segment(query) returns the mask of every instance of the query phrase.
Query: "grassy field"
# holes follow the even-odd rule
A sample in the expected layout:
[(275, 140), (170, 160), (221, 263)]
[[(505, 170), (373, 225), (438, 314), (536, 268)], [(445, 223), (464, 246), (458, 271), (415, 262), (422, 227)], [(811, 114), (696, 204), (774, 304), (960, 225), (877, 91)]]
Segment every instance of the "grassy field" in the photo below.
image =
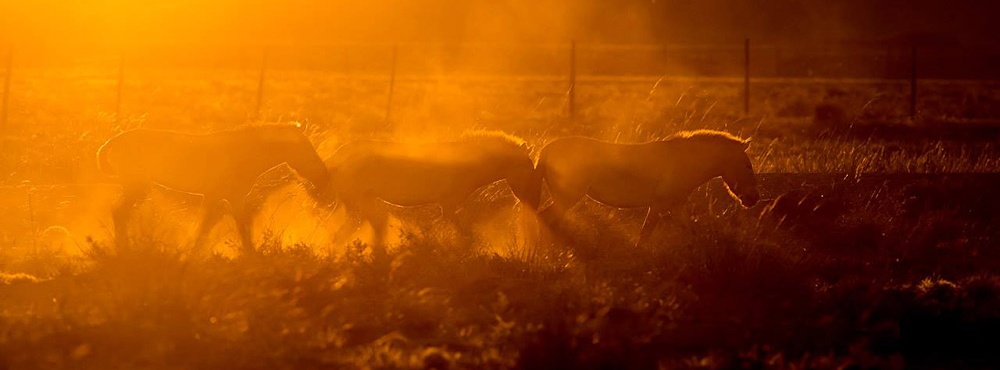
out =
[(115, 120), (115, 70), (23, 70), (13, 82), (9, 127), (2, 138), (0, 248), (0, 368), (267, 368), (698, 368), (992, 368), (1000, 365), (994, 350), (1000, 342), (1000, 254), (998, 149), (1000, 97), (993, 82), (930, 81), (922, 84), (919, 117), (907, 118), (908, 85), (890, 81), (770, 80), (754, 83), (751, 115), (743, 116), (739, 80), (583, 78), (577, 88), (577, 118), (567, 119), (566, 83), (554, 79), (399, 78), (391, 104), (391, 121), (385, 121), (388, 84), (383, 78), (279, 70), (269, 73), (261, 122), (305, 121), (321, 155), (330, 155), (340, 142), (361, 137), (431, 140), (454, 138), (467, 129), (498, 129), (520, 135), (537, 147), (558, 136), (585, 135), (623, 142), (650, 140), (684, 129), (715, 128), (750, 137), (765, 201), (751, 209), (739, 208), (716, 180), (697, 190), (684, 212), (689, 220), (663, 225), (649, 242), (633, 246), (644, 212), (612, 209), (587, 201), (576, 208), (569, 223), (571, 242), (527, 249), (516, 243), (514, 201), (502, 183), (477, 193), (460, 214), (460, 226), (434, 221), (435, 209), (400, 211), (389, 255), (373, 257), (362, 241), (342, 249), (326, 244), (327, 227), (343, 220), (339, 214), (324, 222), (294, 186), (284, 187), (257, 220), (259, 251), (244, 256), (232, 253), (232, 224), (216, 227), (217, 250), (211, 256), (192, 255), (187, 245), (197, 216), (197, 200), (159, 192), (141, 209), (133, 248), (116, 250), (108, 242), (109, 208), (118, 190), (101, 184), (93, 156), (99, 144), (121, 130), (140, 126), (202, 131), (235, 127), (254, 120), (256, 71), (138, 70), (127, 72), (120, 119)]

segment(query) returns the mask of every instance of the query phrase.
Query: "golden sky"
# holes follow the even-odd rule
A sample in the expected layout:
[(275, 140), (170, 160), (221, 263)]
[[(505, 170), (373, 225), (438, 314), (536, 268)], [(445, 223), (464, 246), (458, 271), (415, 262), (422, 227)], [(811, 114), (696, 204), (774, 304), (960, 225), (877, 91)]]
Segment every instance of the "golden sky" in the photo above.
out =
[(7, 3), (4, 7), (6, 35), (20, 42), (59, 42), (64, 41), (139, 42), (233, 40), (270, 41), (280, 40), (311, 41), (333, 40), (356, 41), (403, 41), (407, 38), (448, 39), (473, 37), (514, 36), (534, 30), (560, 38), (566, 37), (562, 31), (575, 8), (562, 1), (544, 1), (527, 7), (512, 7), (504, 2), (470, 2), (439, 0), (418, 1), (374, 0), (365, 1), (267, 0), (246, 1), (232, 0), (203, 1), (197, 0), (155, 0), (145, 1), (123, 0), (37, 0), (18, 2), (3, 0)]
[(904, 2), (881, 0), (820, 0), (808, 2), (796, 0), (772, 0), (758, 1), (722, 0), (683, 1), (673, 0), (247, 0), (0, 0), (0, 42), (52, 43), (80, 41), (141, 43), (207, 41), (236, 41), (252, 43), (357, 41), (361, 42), (454, 41), (561, 42), (574, 38), (586, 42), (634, 43), (672, 43), (739, 42), (744, 36), (768, 42), (810, 39), (877, 38), (908, 32), (931, 32), (952, 34), (971, 39), (997, 39), (989, 15), (996, 11), (976, 0), (916, 0)]

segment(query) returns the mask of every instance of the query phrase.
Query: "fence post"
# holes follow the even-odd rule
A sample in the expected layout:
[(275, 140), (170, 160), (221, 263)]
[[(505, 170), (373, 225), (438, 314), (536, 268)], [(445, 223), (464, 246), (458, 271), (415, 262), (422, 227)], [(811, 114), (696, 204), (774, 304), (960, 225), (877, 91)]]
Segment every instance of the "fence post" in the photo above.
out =
[(892, 48), (887, 45), (884, 52), (885, 64), (885, 79), (893, 79), (893, 55)]
[(575, 119), (575, 101), (576, 79), (576, 40), (571, 40), (570, 59), (570, 69), (568, 99), (568, 115), (570, 120)]
[(114, 121), (116, 125), (120, 123), (121, 111), (122, 100), (123, 82), (123, 73), (125, 61), (125, 54), (123, 50), (120, 55), (118, 68), (117, 75), (116, 96), (115, 105), (115, 112)]
[(912, 46), (911, 61), (910, 96), (910, 118), (916, 117), (917, 111), (917, 45)]
[(0, 128), (7, 129), (9, 103), (10, 89), (12, 74), (13, 48), (11, 45), (7, 51), (4, 83), (3, 88), (3, 94), (2, 107), (0, 107)]
[(775, 44), (774, 49), (774, 77), (777, 78), (781, 77), (781, 69), (782, 53), (781, 46)]
[(341, 70), (344, 76), (348, 77), (352, 74), (352, 70), (351, 57), (350, 59), (351, 52), (346, 45), (340, 46), (340, 54), (342, 57), (343, 65)]
[(260, 69), (259, 74), (256, 100), (255, 115), (257, 118), (261, 118), (261, 114), (264, 90), (264, 87), (266, 75), (266, 71), (268, 67), (269, 50), (266, 46), (262, 52)]
[(663, 50), (662, 57), (664, 62), (662, 68), (660, 75), (663, 77), (667, 76), (670, 65), (670, 59), (669, 61), (670, 53), (669, 47), (667, 44), (663, 44)]
[(745, 114), (749, 116), (750, 108), (750, 38), (745, 38), (744, 57), (744, 102)]
[(391, 122), (391, 109), (394, 91), (394, 87), (396, 78), (397, 68), (397, 60), (398, 44), (393, 44), (392, 48), (391, 59), (391, 70), (387, 100), (385, 112), (385, 119), (386, 123)]

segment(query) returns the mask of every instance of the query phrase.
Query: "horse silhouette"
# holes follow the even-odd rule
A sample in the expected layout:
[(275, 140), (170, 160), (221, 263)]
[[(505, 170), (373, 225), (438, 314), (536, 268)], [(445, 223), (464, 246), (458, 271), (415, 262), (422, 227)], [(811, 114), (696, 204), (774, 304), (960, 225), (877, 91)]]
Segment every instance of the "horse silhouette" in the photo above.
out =
[(110, 139), (102, 145), (97, 154), (100, 169), (123, 186), (123, 196), (113, 210), (116, 243), (120, 246), (128, 244), (128, 223), (135, 206), (144, 200), (154, 184), (173, 191), (202, 195), (206, 214), (198, 228), (195, 249), (200, 248), (212, 226), (222, 217), (223, 202), (228, 202), (237, 225), (243, 250), (252, 249), (251, 223), (255, 210), (247, 201), (247, 196), (259, 176), (278, 165), (286, 164), (316, 187), (325, 185), (329, 176), (321, 159), (299, 125), (270, 125), (244, 128), (205, 134), (190, 134), (156, 129), (136, 129), (124, 132)]
[(343, 145), (325, 162), (330, 174), (327, 190), (344, 206), (352, 217), (335, 232), (333, 239), (335, 246), (344, 243), (362, 222), (367, 221), (374, 230), (373, 251), (384, 252), (383, 237), (386, 231), (388, 212), (384, 203), (399, 206), (439, 205), (444, 218), (451, 218), (471, 194), (480, 188), (504, 179), (516, 197), (529, 208), (533, 217), (537, 208), (541, 187), (534, 175), (534, 166), (528, 145), (518, 137), (498, 132), (469, 132), (460, 141), (417, 144), (366, 140), (353, 141)]
[(684, 204), (694, 189), (714, 177), (722, 177), (731, 195), (748, 208), (756, 204), (760, 197), (751, 161), (745, 151), (749, 146), (749, 140), (743, 140), (727, 133), (708, 130), (697, 130), (677, 133), (663, 140), (637, 144), (616, 144), (583, 137), (571, 137), (554, 140), (541, 150), (535, 177), (542, 178), (549, 188), (552, 204), (540, 212), (542, 220), (557, 230), (559, 223), (567, 211), (585, 196), (605, 205), (621, 208), (649, 208), (640, 233), (639, 242), (649, 237), (663, 216), (671, 210)]

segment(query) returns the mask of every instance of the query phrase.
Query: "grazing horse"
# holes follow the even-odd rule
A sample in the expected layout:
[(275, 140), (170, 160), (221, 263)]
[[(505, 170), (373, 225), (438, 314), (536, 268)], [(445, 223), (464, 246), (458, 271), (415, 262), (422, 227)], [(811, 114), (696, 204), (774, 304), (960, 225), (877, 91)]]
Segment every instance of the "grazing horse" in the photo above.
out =
[(328, 174), (313, 146), (298, 125), (274, 125), (251, 127), (205, 134), (189, 134), (163, 130), (137, 129), (124, 132), (108, 140), (98, 151), (98, 161), (101, 170), (123, 186), (124, 194), (113, 212), (117, 245), (127, 244), (127, 226), (134, 207), (145, 198), (153, 183), (174, 191), (202, 195), (206, 214), (198, 229), (195, 248), (200, 247), (211, 228), (222, 216), (223, 201), (228, 202), (236, 222), (244, 250), (252, 249), (251, 223), (255, 210), (247, 204), (247, 196), (258, 176), (279, 165), (286, 164), (316, 187), (325, 186)]
[(731, 195), (747, 207), (753, 206), (760, 198), (752, 165), (746, 152), (750, 142), (720, 131), (700, 130), (678, 133), (666, 139), (639, 144), (616, 144), (583, 137), (572, 137), (555, 140), (542, 148), (536, 171), (548, 186), (553, 202), (540, 216), (547, 224), (556, 226), (568, 210), (585, 196), (605, 205), (622, 208), (649, 207), (648, 212), (640, 233), (639, 242), (648, 237), (666, 212), (683, 204), (695, 188), (715, 177), (722, 177)]
[(440, 205), (444, 218), (451, 218), (467, 198), (478, 189), (504, 179), (516, 197), (528, 207), (533, 215), (537, 209), (541, 185), (534, 176), (534, 167), (527, 144), (519, 138), (499, 132), (473, 132), (465, 135), (461, 141), (418, 144), (360, 140), (344, 144), (325, 162), (330, 174), (328, 189), (353, 217), (336, 232), (333, 238), (334, 245), (341, 245), (363, 221), (369, 222), (374, 232), (373, 251), (384, 253), (383, 237), (388, 222), (388, 213), (384, 203), (399, 206)]

